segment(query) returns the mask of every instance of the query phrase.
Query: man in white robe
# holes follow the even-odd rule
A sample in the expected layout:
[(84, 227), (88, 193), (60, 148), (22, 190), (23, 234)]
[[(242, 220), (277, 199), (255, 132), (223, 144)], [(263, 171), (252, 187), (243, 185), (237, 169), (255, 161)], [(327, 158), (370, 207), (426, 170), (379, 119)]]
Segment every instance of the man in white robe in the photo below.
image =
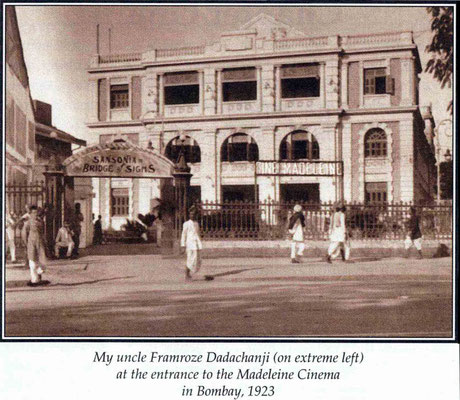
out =
[[(337, 207), (332, 217), (329, 231), (330, 243), (328, 250), (327, 261), (328, 263), (332, 263), (331, 258), (339, 253), (341, 247), (344, 247), (345, 254), (345, 258), (349, 255), (349, 245), (345, 248), (346, 236), (346, 232), (345, 215), (341, 207)], [(347, 251), (347, 247), (348, 247), (348, 253)]]
[(192, 274), (194, 274), (198, 272), (201, 266), (201, 256), (202, 244), (200, 236), (200, 229), (197, 221), (196, 220), (196, 211), (191, 211), (190, 216), (188, 221), (184, 222), (183, 227), (181, 239), (181, 247), (185, 249), (187, 258), (185, 271), (186, 275), (186, 280), (190, 280), (192, 278)]

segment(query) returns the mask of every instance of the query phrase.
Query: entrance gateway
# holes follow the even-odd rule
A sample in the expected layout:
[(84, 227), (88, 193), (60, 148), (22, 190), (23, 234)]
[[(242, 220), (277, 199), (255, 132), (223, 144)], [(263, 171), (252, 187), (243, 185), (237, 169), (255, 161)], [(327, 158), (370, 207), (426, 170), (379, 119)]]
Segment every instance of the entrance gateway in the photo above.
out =
[[(71, 219), (73, 215), (74, 185), (73, 178), (121, 178), (162, 179), (160, 198), (166, 206), (163, 212), (162, 221), (165, 229), (162, 241), (166, 248), (173, 246), (175, 228), (180, 227), (189, 205), (188, 192), (191, 177), (190, 170), (185, 163), (184, 152), (180, 153), (177, 165), (156, 151), (135, 145), (125, 140), (120, 139), (107, 143), (90, 146), (70, 156), (59, 166), (51, 166), (46, 173), (46, 184), (53, 196), (46, 202), (54, 208), (60, 208), (60, 212), (49, 213), (53, 224), (58, 230), (66, 219)], [(51, 232), (48, 239), (54, 240), (56, 232)]]

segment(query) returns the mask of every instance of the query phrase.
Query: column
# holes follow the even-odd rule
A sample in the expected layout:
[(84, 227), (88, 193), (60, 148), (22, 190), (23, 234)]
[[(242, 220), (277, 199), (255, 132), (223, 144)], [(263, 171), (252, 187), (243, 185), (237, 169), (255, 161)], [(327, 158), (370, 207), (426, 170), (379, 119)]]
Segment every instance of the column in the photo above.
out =
[(274, 110), (275, 89), (274, 70), (274, 65), (263, 65), (261, 73), (262, 75), (262, 112), (273, 112)]
[[(337, 131), (335, 123), (326, 123), (321, 125), (320, 155), (320, 159), (326, 161), (341, 161), (337, 159), (337, 148), (336, 141)], [(335, 201), (339, 201), (339, 194), (338, 181), (337, 177), (324, 177), (320, 179), (320, 198), (321, 202)]]
[(328, 60), (326, 63), (326, 109), (334, 109), (338, 108), (339, 98), (339, 93), (338, 87), (339, 79), (338, 59)]
[[(275, 153), (275, 132), (276, 126), (265, 126), (261, 128), (261, 133), (259, 141), (258, 139), (259, 149), (259, 159), (264, 160), (276, 160)], [(276, 188), (276, 176), (263, 176), (257, 178), (257, 183), (259, 187), (259, 195), (260, 201), (267, 201), (268, 199), (275, 200), (277, 192), (279, 192), (279, 188)], [(273, 221), (273, 218), (269, 219)]]
[(364, 75), (363, 62), (361, 61), (359, 61), (359, 83), (358, 81), (359, 89), (359, 106), (361, 109), (364, 105)]
[(258, 111), (261, 112), (263, 111), (263, 88), (262, 71), (262, 67), (257, 65), (256, 69), (257, 89), (258, 107)]
[(99, 189), (100, 195), (100, 214), (102, 217), (102, 223), (103, 229), (107, 229), (111, 227), (111, 206), (110, 195), (111, 197), (110, 189), (111, 191), (110, 182), (110, 178), (99, 178), (100, 191)]
[(164, 116), (164, 75), (165, 74), (162, 73), (158, 74), (159, 78), (159, 105), (158, 103), (159, 114), (162, 116)]
[(351, 123), (344, 123), (342, 129), (342, 148), (343, 170), (343, 180), (344, 200), (348, 202), (352, 200), (352, 140)]
[(321, 108), (326, 108), (326, 78), (325, 67), (325, 63), (321, 63), (320, 66), (320, 96)]
[(414, 79), (413, 60), (410, 58), (402, 58), (401, 61), (401, 106), (408, 106), (412, 105), (413, 98), (415, 94), (411, 92), (415, 92), (414, 87)]
[(200, 174), (201, 196), (201, 201), (210, 201), (214, 202), (217, 201), (217, 187), (218, 183), (217, 172), (217, 159), (216, 138), (216, 130), (210, 130), (208, 131), (204, 131), (200, 136), (200, 147), (201, 155)]
[(281, 66), (276, 64), (275, 69), (275, 111), (281, 111)]
[(202, 70), (198, 71), (199, 81), (199, 96), (200, 110), (200, 114), (203, 115), (204, 115), (205, 96), (204, 95), (204, 72), (205, 71)]
[(157, 115), (158, 111), (158, 104), (157, 106), (158, 98), (158, 83), (157, 74), (153, 73), (149, 73), (143, 78), (142, 87), (142, 116), (146, 118), (153, 118)]
[(204, 115), (214, 115), (216, 112), (216, 78), (214, 69), (205, 69), (204, 72)]
[(222, 71), (223, 70), (220, 69), (216, 70), (217, 78), (216, 88), (217, 90), (217, 114), (222, 114), (222, 104), (223, 100), (222, 85)]
[(341, 104), (342, 108), (347, 109), (348, 109), (348, 65), (347, 61), (342, 63), (341, 76)]
[(400, 121), (400, 188), (401, 201), (405, 202), (414, 200), (414, 172), (413, 157), (414, 153), (413, 140), (413, 121), (411, 119)]
[(90, 79), (89, 82), (89, 93), (88, 106), (87, 112), (88, 122), (97, 122), (98, 120), (98, 80), (96, 79)]

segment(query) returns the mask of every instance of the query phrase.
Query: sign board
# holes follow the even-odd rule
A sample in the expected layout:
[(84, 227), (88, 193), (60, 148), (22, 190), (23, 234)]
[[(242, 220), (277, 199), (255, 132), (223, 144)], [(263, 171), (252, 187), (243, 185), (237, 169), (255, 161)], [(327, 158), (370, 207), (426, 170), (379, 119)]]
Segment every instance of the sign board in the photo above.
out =
[(118, 148), (114, 146), (97, 145), (79, 152), (65, 160), (64, 164), (66, 168), (66, 175), (70, 176), (87, 177), (109, 177), (132, 178), (172, 178), (173, 165), (172, 162), (163, 156), (152, 151), (135, 146)]
[(341, 161), (256, 161), (256, 175), (259, 176), (342, 176), (343, 172), (343, 165)]

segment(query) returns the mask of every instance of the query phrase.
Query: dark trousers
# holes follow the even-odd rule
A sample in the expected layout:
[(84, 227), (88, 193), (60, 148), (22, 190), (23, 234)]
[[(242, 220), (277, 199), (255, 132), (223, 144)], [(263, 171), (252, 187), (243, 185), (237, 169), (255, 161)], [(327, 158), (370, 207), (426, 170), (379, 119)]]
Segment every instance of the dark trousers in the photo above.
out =
[(72, 253), (73, 256), (78, 256), (79, 254), (80, 235), (81, 234), (74, 234), (76, 235), (72, 236), (72, 240), (73, 240), (75, 245), (73, 250)]

